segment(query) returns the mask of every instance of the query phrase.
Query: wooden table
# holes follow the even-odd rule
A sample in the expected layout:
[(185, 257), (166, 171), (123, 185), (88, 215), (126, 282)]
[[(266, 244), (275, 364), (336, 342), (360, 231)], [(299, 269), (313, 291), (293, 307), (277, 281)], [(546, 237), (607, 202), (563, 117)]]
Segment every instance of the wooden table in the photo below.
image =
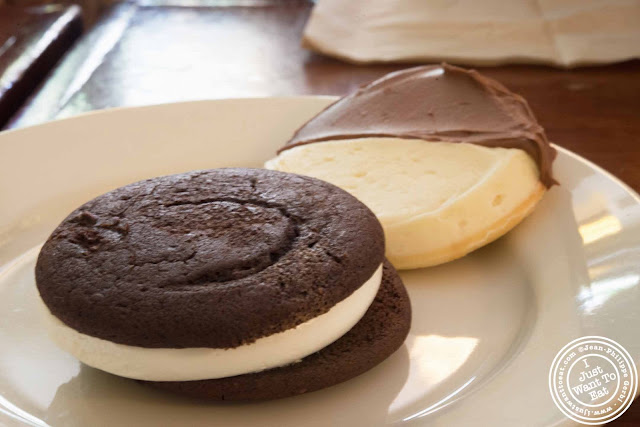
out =
[[(145, 0), (145, 7), (126, 4), (115, 7), (69, 54), (42, 88), (11, 121), (10, 127), (19, 127), (102, 108), (198, 99), (284, 95), (319, 94), (342, 95), (375, 78), (404, 65), (353, 66), (303, 50), (299, 45), (300, 35), (311, 6), (306, 1), (243, 1), (244, 7), (226, 6), (215, 7), (215, 2), (199, 7), (175, 7), (169, 1)], [(486, 68), (483, 72), (498, 79), (510, 88), (527, 98), (551, 140), (605, 167), (640, 192), (640, 61), (617, 65), (566, 71), (534, 66), (517, 66)], [(636, 404), (613, 425), (640, 425), (640, 404)]]
[(48, 5), (41, 7), (16, 7), (4, 6), (0, 7), (0, 127), (5, 124), (59, 60), (83, 31), (79, 6)]

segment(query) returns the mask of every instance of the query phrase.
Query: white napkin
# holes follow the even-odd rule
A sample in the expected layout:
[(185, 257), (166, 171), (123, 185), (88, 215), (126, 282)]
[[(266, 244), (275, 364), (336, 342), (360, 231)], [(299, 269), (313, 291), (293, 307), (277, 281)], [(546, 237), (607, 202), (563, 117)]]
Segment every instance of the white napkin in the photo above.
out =
[(542, 63), (565, 67), (619, 61), (640, 57), (640, 0), (318, 0), (304, 31), (303, 46), (355, 63), (444, 61), (476, 65), (489, 65), (507, 63)]

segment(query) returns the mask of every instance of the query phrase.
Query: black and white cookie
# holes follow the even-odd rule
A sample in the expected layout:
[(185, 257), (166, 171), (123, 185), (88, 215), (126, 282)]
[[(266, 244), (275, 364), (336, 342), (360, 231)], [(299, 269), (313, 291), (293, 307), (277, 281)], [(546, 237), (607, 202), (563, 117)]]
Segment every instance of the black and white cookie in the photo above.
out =
[(412, 68), (391, 73), (338, 100), (323, 110), (297, 130), (274, 158), (264, 165), (270, 169), (307, 175), (330, 182), (348, 191), (369, 207), (377, 216), (385, 231), (387, 257), (397, 269), (423, 268), (447, 262), (461, 257), (497, 239), (512, 229), (531, 213), (548, 188), (556, 184), (552, 171), (552, 164), (556, 153), (525, 100), (499, 83), (474, 71), (444, 64)]

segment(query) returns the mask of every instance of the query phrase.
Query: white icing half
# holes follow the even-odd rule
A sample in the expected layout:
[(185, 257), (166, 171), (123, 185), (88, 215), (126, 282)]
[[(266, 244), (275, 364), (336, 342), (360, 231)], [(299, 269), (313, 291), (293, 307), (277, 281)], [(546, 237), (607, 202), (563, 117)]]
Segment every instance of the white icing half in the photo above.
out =
[(535, 162), (524, 150), (482, 146), (467, 143), (429, 142), (415, 139), (375, 138), (336, 140), (298, 146), (286, 150), (265, 164), (266, 168), (314, 177), (331, 183), (349, 192), (370, 208), (381, 222), (385, 234), (386, 256), (396, 269), (420, 268), (438, 264), (458, 258), (506, 233), (531, 211), (545, 190), (539, 179), (539, 172)]
[(57, 345), (88, 365), (116, 375), (136, 379), (154, 381), (183, 381), (222, 378), (256, 372), (293, 363), (327, 346), (341, 337), (361, 319), (375, 298), (382, 280), (382, 264), (373, 275), (359, 288), (348, 297), (335, 305), (327, 312), (291, 329), (261, 338), (252, 343), (229, 349), (201, 348), (176, 349), (172, 348), (146, 348), (120, 344), (83, 334), (67, 326), (54, 316), (42, 303), (45, 320), (49, 335)]

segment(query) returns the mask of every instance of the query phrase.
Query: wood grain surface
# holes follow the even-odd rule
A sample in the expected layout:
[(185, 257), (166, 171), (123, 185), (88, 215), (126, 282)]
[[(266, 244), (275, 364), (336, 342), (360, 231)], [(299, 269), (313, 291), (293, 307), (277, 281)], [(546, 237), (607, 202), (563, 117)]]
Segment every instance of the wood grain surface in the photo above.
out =
[(80, 16), (80, 9), (76, 6), (65, 6), (51, 5), (44, 7), (22, 7), (0, 6), (0, 127), (5, 124), (32, 92), (38, 84), (44, 80), (49, 72), (82, 32), (82, 24)]

